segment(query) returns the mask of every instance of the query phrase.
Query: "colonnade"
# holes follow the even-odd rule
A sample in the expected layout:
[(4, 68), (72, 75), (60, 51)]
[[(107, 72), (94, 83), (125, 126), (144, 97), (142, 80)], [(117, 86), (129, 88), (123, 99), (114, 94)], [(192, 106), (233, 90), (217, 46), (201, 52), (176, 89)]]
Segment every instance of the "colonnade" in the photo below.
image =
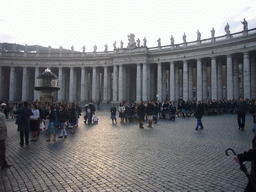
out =
[[(82, 101), (87, 102), (92, 101), (111, 102), (116, 103), (124, 100), (134, 102), (153, 100), (172, 100), (177, 101), (178, 99), (189, 100), (205, 100), (210, 99), (215, 100), (226, 99), (236, 99), (240, 96), (247, 98), (256, 98), (256, 66), (255, 51), (249, 52), (241, 52), (225, 55), (207, 57), (185, 58), (181, 60), (176, 60), (151, 62), (128, 64), (124, 63), (120, 64), (110, 64), (103, 66), (87, 66), (79, 67), (71, 64), (63, 66), (52, 66), (50, 70), (58, 76), (58, 87), (60, 87), (60, 91), (54, 94), (56, 101)], [(39, 100), (39, 93), (33, 89), (37, 84), (37, 77), (46, 67), (42, 65), (34, 66), (22, 66), (18, 65), (12, 66), (6, 66), (0, 65), (0, 72), (1, 76), (0, 81), (0, 99), (6, 101), (12, 102), (19, 101), (28, 101)]]

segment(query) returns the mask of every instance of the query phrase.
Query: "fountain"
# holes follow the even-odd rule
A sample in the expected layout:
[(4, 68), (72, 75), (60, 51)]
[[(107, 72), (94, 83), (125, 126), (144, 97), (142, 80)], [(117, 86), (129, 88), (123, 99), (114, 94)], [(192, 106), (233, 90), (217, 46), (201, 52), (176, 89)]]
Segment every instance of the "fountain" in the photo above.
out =
[(61, 88), (57, 87), (58, 81), (58, 79), (56, 75), (52, 73), (50, 69), (48, 67), (42, 74), (37, 77), (38, 81), (38, 86), (34, 87), (35, 90), (41, 92), (40, 101), (41, 104), (49, 103), (53, 103), (54, 99), (54, 98), (52, 95), (53, 92), (61, 90), (59, 89)]

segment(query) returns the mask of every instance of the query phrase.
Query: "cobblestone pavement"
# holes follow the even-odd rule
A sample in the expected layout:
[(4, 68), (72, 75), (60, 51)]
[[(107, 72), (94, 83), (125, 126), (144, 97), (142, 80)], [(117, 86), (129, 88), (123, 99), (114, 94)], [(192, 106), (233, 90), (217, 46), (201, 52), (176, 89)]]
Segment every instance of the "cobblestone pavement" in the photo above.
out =
[[(198, 131), (194, 130), (196, 123), (195, 118), (185, 119), (178, 117), (174, 123), (168, 120), (159, 120), (157, 124), (153, 124), (153, 129), (139, 129), (138, 123), (132, 123), (112, 125), (109, 112), (98, 112), (99, 124), (95, 125), (84, 125), (82, 116), (79, 120), (79, 126), (76, 134), (69, 134), (66, 139), (58, 139), (54, 142), (46, 142), (47, 137), (42, 130), (38, 141), (23, 147), (19, 146), (19, 135), (13, 120), (8, 120), (8, 138), (6, 142), (7, 150), (7, 161), (14, 165), (8, 169), (0, 170), (0, 191), (243, 191), (247, 181), (245, 175), (239, 170), (239, 166), (233, 159), (233, 155), (226, 156), (224, 152), (227, 148), (231, 147), (238, 153), (251, 148), (251, 141), (253, 137), (252, 126), (252, 117), (247, 114), (245, 131), (239, 131), (237, 126), (236, 115), (210, 116), (202, 118), (205, 129)], [(246, 163), (248, 169), (250, 164)]]

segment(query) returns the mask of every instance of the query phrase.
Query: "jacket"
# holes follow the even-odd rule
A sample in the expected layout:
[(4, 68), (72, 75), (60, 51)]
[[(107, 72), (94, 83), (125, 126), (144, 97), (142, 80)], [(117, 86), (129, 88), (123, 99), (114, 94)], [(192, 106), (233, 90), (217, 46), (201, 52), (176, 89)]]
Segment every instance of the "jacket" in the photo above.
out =
[(7, 129), (6, 122), (6, 118), (4, 113), (0, 112), (0, 140), (6, 140), (7, 136)]

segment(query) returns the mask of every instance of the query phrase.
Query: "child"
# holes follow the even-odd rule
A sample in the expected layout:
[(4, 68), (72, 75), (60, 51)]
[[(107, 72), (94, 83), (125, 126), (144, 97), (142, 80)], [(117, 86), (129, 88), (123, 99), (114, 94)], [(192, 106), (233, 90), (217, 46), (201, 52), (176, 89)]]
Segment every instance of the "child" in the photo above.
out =
[(94, 115), (93, 120), (94, 124), (98, 124), (98, 120), (99, 120), (96, 115), (95, 117)]

